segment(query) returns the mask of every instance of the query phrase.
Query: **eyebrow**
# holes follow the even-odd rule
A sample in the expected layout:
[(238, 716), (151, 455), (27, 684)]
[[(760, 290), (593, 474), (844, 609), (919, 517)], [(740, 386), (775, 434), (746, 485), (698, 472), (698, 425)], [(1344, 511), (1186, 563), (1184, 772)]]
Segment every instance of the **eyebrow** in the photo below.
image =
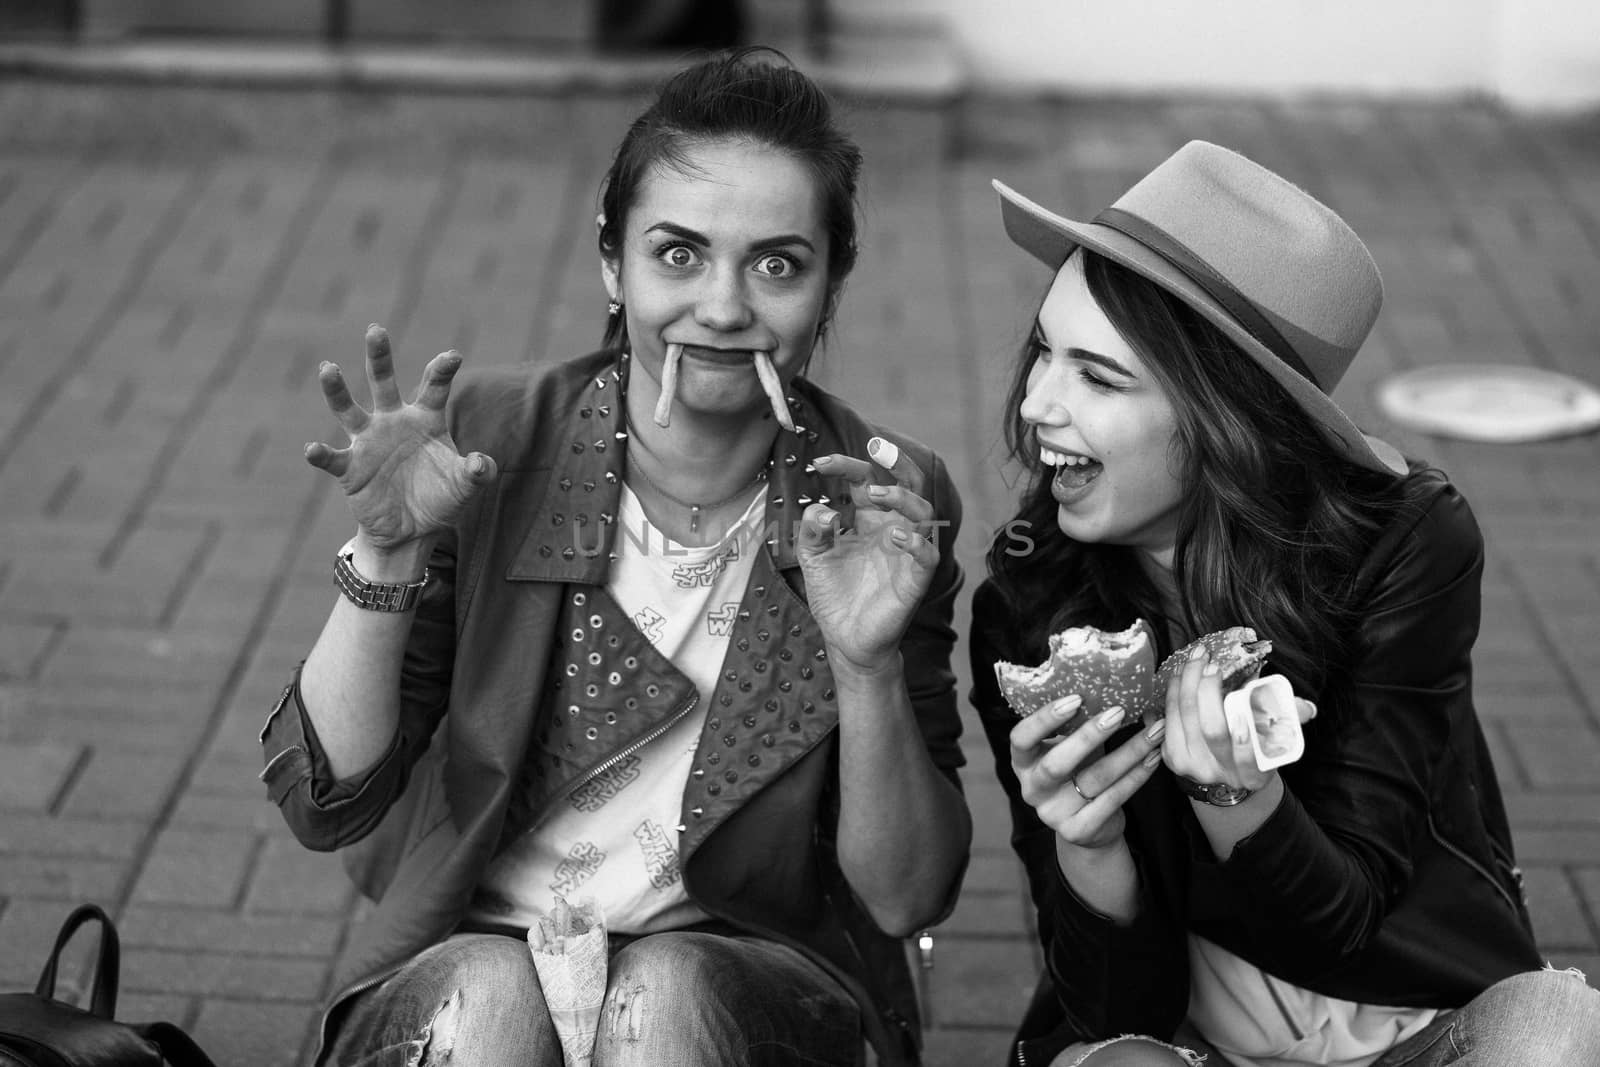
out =
[[(1135, 373), (1112, 358), (1090, 350), (1069, 346), (1065, 351), (1066, 357), (1099, 366), (1129, 379), (1138, 378)], [(1035, 344), (1048, 349), (1052, 348), (1039, 323), (1035, 320), (1032, 333)]]
[[(713, 243), (710, 237), (690, 228), (668, 221), (661, 221), (648, 228), (645, 233), (663, 233), (708, 247)], [(761, 248), (799, 246), (813, 253), (817, 250), (810, 240), (799, 234), (782, 234), (758, 240), (754, 247)]]

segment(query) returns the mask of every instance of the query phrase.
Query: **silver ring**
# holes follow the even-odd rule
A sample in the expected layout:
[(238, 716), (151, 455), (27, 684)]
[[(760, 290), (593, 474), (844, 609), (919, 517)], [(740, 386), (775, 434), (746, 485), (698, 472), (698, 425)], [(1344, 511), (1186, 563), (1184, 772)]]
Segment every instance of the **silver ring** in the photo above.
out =
[(1075, 792), (1086, 802), (1092, 802), (1094, 798), (1084, 793), (1081, 789), (1075, 777), (1069, 780)]

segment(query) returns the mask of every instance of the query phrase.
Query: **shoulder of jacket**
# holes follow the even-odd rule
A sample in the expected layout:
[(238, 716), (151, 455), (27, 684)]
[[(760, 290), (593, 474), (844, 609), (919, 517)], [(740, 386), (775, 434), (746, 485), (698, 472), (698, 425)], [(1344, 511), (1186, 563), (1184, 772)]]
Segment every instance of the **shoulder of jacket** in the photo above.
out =
[(609, 374), (615, 353), (598, 352), (561, 363), (474, 366), (464, 367), (452, 385), (447, 417), (459, 451), (481, 451), (493, 456), (503, 469), (526, 465), (528, 455), (541, 441), (552, 438), (550, 431), (564, 425), (577, 397), (597, 375)]
[(1402, 502), (1368, 558), (1368, 568), (1376, 577), (1387, 576), (1383, 584), (1391, 590), (1401, 586), (1416, 592), (1442, 588), (1481, 567), (1484, 545), (1483, 536), (1467, 499), (1442, 473), (1428, 468), (1412, 474), (1405, 483)]

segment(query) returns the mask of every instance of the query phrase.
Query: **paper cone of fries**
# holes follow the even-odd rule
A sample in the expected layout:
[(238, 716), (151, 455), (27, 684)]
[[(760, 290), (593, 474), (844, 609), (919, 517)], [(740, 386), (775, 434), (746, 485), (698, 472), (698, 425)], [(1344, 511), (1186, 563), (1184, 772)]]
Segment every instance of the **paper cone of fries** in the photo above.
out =
[(596, 1032), (607, 987), (608, 947), (604, 920), (597, 902), (587, 897), (574, 908), (558, 894), (550, 914), (528, 929), (527, 939), (552, 1022), (561, 1041), (566, 1067), (590, 1067)]

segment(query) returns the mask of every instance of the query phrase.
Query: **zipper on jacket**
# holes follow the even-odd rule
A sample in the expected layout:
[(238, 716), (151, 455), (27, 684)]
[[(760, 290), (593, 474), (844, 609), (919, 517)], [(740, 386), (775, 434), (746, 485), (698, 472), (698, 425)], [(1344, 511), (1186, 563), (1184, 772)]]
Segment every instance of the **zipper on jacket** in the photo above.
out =
[(1258, 969), (1263, 983), (1279, 1013), (1297, 1042), (1303, 1040), (1306, 1035), (1291, 1016), (1279, 993), (1273, 984), (1272, 978), (1265, 972)]
[(1463, 850), (1445, 838), (1430, 815), (1428, 819), (1428, 828), (1433, 839), (1453, 856), (1486, 879), (1489, 883), (1511, 908), (1514, 915), (1519, 911), (1518, 904), (1499, 879), (1490, 871)]
[(680, 722), (698, 704), (699, 694), (697, 690), (692, 690), (687, 702), (669, 717), (577, 778), (545, 804), (543, 813), (521, 833), (526, 834), (541, 825), (554, 809), (556, 802), (569, 796), (587, 782), (604, 773), (630, 757), (640, 749), (658, 738)]

